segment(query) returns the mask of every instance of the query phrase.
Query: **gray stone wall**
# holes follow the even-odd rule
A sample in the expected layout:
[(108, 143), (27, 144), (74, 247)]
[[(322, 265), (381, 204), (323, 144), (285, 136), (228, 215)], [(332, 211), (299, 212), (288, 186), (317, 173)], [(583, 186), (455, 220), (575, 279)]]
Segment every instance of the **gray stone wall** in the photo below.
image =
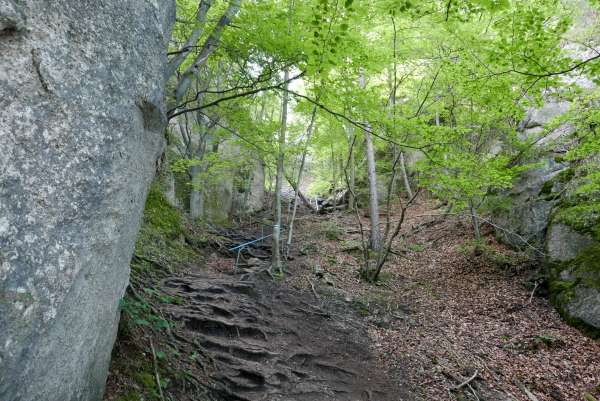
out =
[(174, 1), (168, 0), (0, 0), (0, 401), (92, 401), (101, 399), (118, 321), (118, 304), (128, 282), (128, 265), (138, 230), (146, 194), (164, 145), (163, 67), (166, 59), (165, 47), (174, 15)]

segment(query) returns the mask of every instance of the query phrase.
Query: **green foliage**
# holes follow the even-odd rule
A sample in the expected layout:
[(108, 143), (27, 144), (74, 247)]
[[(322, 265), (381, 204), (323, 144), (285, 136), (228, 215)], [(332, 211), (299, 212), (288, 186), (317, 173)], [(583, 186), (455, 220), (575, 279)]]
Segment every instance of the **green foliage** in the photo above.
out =
[(144, 223), (147, 224), (162, 234), (169, 238), (175, 238), (183, 233), (182, 221), (178, 211), (172, 206), (168, 202), (157, 184), (153, 184), (148, 195), (144, 212)]
[(169, 328), (172, 325), (164, 318), (155, 313), (151, 306), (150, 302), (145, 299), (136, 299), (127, 297), (122, 299), (120, 304), (122, 312), (130, 319), (133, 324), (152, 328), (156, 330), (160, 330)]
[(572, 108), (562, 119), (574, 125), (575, 131), (571, 139), (572, 143), (565, 157), (566, 161), (572, 166), (559, 175), (558, 180), (566, 185), (566, 191), (562, 198), (558, 210), (555, 215), (556, 220), (570, 226), (578, 231), (591, 234), (600, 241), (600, 158), (600, 136), (597, 131), (600, 124), (600, 91), (596, 90), (581, 96), (575, 97)]
[[(566, 321), (594, 338), (600, 338), (600, 330), (595, 329), (569, 314), (567, 305), (577, 297), (577, 287), (582, 286), (592, 288), (600, 291), (600, 243), (596, 243), (589, 246), (580, 252), (574, 260), (553, 264), (550, 268), (549, 287), (552, 301)], [(568, 271), (568, 279), (564, 279), (563, 272)]]
[[(577, 127), (577, 144), (562, 159), (574, 177), (560, 177), (543, 187), (540, 196), (550, 201), (562, 197), (561, 189), (576, 177), (576, 188), (570, 186), (558, 217), (585, 231), (597, 227), (596, 204), (600, 187), (600, 175), (590, 162), (600, 150), (596, 128), (600, 122), (596, 99), (583, 97), (574, 86), (562, 79), (566, 70), (574, 69), (597, 79), (600, 63), (581, 60), (566, 53), (564, 44), (569, 40), (585, 42), (590, 35), (587, 30), (575, 38), (569, 30), (577, 16), (576, 7), (557, 0), (465, 0), (420, 2), (408, 0), (341, 1), (319, 0), (292, 2), (285, 0), (244, 1), (231, 26), (224, 30), (217, 49), (194, 77), (195, 81), (183, 100), (183, 106), (200, 110), (177, 120), (178, 125), (188, 125), (190, 136), (171, 134), (178, 155), (171, 162), (171, 169), (181, 176), (188, 175), (187, 185), (191, 191), (211, 192), (213, 186), (232, 179), (235, 191), (242, 194), (251, 182), (252, 168), (259, 159), (267, 168), (267, 185), (273, 187), (276, 156), (284, 150), (286, 176), (294, 180), (302, 153), (306, 148), (311, 179), (310, 193), (324, 195), (344, 186), (351, 175), (359, 202), (367, 196), (364, 131), (367, 121), (373, 135), (380, 184), (391, 181), (394, 158), (400, 151), (411, 160), (407, 168), (413, 185), (422, 187), (452, 205), (454, 213), (467, 210), (478, 213), (511, 208), (504, 195), (523, 172), (536, 166), (522, 161), (533, 159), (537, 141), (564, 121), (557, 120), (548, 125), (542, 134), (527, 136), (520, 125), (529, 109), (540, 107), (550, 95), (575, 100), (576, 108), (568, 117)], [(172, 51), (176, 52), (197, 26), (194, 0), (178, 0), (179, 21), (175, 29)], [(280, 149), (277, 139), (281, 130), (281, 97), (287, 85), (280, 83), (285, 72), (302, 77), (291, 82), (290, 113), (285, 149)], [(201, 49), (229, 2), (214, 2), (196, 45)], [(309, 144), (306, 131), (315, 109), (315, 128)], [(188, 67), (200, 50), (194, 49), (179, 71)], [(334, 229), (324, 228), (325, 235), (334, 240), (340, 236)], [(229, 153), (223, 144), (233, 145), (237, 152)]]
[(491, 262), (498, 267), (504, 269), (515, 267), (530, 260), (530, 256), (522, 252), (503, 250), (502, 251), (488, 244), (474, 240), (472, 241), (467, 241), (459, 246), (459, 250), (468, 257), (471, 258), (474, 253)]
[(589, 233), (593, 235), (598, 240), (600, 240), (600, 203), (595, 202), (593, 203), (584, 203), (560, 208), (555, 216), (556, 221), (558, 221), (568, 225), (580, 232)]

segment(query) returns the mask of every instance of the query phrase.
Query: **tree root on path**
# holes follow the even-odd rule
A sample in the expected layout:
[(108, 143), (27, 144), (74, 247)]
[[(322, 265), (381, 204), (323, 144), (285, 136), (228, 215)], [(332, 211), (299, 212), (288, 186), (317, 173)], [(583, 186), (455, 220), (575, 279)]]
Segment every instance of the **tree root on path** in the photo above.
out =
[(205, 370), (214, 396), (220, 399), (255, 401), (267, 399), (271, 401), (343, 401), (362, 398), (365, 391), (378, 401), (395, 401), (402, 390), (390, 388), (390, 384), (372, 364), (372, 357), (366, 344), (356, 341), (366, 336), (355, 332), (358, 328), (347, 326), (343, 320), (332, 321), (330, 313), (305, 301), (306, 295), (287, 288), (281, 288), (279, 283), (261, 281), (254, 274), (247, 276), (248, 281), (238, 281), (238, 276), (203, 276), (199, 275), (166, 279), (163, 284), (166, 293), (184, 300), (179, 304), (168, 305), (167, 313), (181, 324), (174, 334), (178, 341), (183, 341), (201, 353), (209, 368)]

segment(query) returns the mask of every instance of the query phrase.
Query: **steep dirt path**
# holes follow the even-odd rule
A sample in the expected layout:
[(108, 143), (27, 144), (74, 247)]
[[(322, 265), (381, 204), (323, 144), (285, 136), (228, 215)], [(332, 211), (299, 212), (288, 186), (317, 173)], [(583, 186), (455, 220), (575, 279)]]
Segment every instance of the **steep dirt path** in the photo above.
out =
[(183, 300), (179, 305), (172, 305), (165, 311), (184, 324), (177, 331), (178, 337), (198, 346), (209, 360), (209, 375), (214, 398), (222, 400), (357, 401), (361, 400), (386, 401), (408, 400), (406, 393), (400, 386), (392, 385), (390, 379), (377, 368), (368, 343), (368, 334), (355, 315), (346, 305), (334, 302), (315, 305), (312, 301), (313, 295), (288, 288), (285, 284), (275, 283), (266, 275), (251, 276), (229, 275), (221, 273), (208, 273), (164, 280), (166, 292)]

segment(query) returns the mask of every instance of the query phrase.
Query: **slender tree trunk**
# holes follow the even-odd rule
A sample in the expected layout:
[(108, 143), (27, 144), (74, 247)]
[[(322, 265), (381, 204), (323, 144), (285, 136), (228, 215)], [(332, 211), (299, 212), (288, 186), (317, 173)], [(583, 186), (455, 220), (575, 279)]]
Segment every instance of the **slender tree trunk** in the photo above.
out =
[(201, 138), (200, 142), (197, 146), (194, 158), (199, 161), (203, 161), (199, 164), (193, 165), (190, 169), (192, 187), (190, 193), (190, 216), (194, 219), (201, 218), (204, 214), (204, 196), (203, 189), (204, 183), (202, 177), (207, 168), (206, 163), (203, 159), (210, 141), (208, 130), (203, 126), (200, 127), (206, 132), (197, 134)]
[(480, 253), (481, 238), (481, 234), (478, 214), (476, 209), (472, 200), (470, 200), (469, 205), (472, 223), (474, 231), (475, 239), (476, 243), (475, 244), (475, 253), (478, 254)]
[[(281, 246), (281, 233), (282, 211), (282, 188), (284, 172), (284, 156), (287, 126), (288, 100), (287, 84), (285, 84), (285, 89), (283, 93), (281, 124), (278, 141), (279, 148), (278, 151), (275, 195), (275, 222), (273, 230), (272, 264), (271, 269), (275, 269), (278, 273), (282, 273)], [(287, 67), (284, 72), (284, 80), (286, 83), (289, 78), (289, 72)]]
[[(369, 185), (369, 210), (371, 226), (371, 239), (370, 243), (373, 250), (379, 250), (381, 245), (381, 236), (379, 224), (379, 213), (378, 194), (376, 168), (375, 156), (371, 132), (372, 129), (369, 123), (366, 123), (364, 131), (365, 135), (367, 162), (367, 169)], [(361, 73), (360, 80), (360, 85), (363, 90), (366, 86), (366, 81), (363, 73)]]
[(230, 0), (229, 5), (221, 17), (211, 33), (206, 40), (193, 63), (185, 70), (176, 86), (175, 95), (177, 103), (181, 102), (181, 101), (190, 87), (194, 76), (195, 76), (206, 63), (211, 54), (215, 51), (220, 41), (223, 30), (226, 26), (230, 24), (234, 16), (238, 13), (241, 4), (241, 0)]
[(202, 184), (201, 179), (201, 170), (202, 170), (200, 165), (196, 165), (191, 167), (190, 172), (192, 176), (192, 186), (190, 194), (190, 215), (192, 219), (200, 218), (203, 214), (203, 196), (202, 192), (200, 188)]
[(331, 183), (332, 191), (333, 208), (335, 212), (337, 206), (336, 191), (336, 166), (333, 145), (331, 145), (331, 161), (332, 181), (332, 185)]
[(376, 170), (376, 166), (371, 133), (371, 128), (368, 124), (365, 133), (366, 146), (369, 189), (369, 209), (371, 225), (371, 246), (373, 250), (379, 250), (381, 243), (381, 237), (379, 223), (379, 213), (378, 194)]
[(185, 43), (180, 49), (178, 54), (173, 57), (169, 62), (166, 69), (166, 78), (169, 78), (174, 75), (177, 70), (193, 50), (194, 50), (197, 43), (204, 30), (207, 15), (209, 10), (213, 4), (213, 0), (200, 0), (196, 17), (196, 25), (197, 27), (188, 38)]
[[(354, 208), (355, 201), (354, 197), (355, 189), (355, 169), (354, 152), (350, 152), (349, 156), (348, 165), (349, 163), (348, 179), (350, 187), (349, 190), (349, 198), (348, 209), (351, 210)], [(350, 144), (354, 141), (354, 126), (350, 124), (347, 124), (347, 131)]]
[[(394, 16), (391, 17), (393, 29), (393, 75), (391, 93), (391, 101), (393, 125), (394, 131), (396, 127), (396, 94), (398, 85), (397, 72), (397, 31)], [(413, 193), (408, 176), (404, 158), (404, 154), (402, 150), (400, 150), (399, 158), (400, 162), (400, 168), (404, 186), (409, 199), (412, 199)], [(396, 145), (394, 145), (394, 164), (396, 160), (398, 150)], [(397, 179), (395, 173), (393, 176), (393, 181)], [(392, 183), (392, 190), (395, 186), (395, 182)]]
[(293, 235), (293, 231), (294, 223), (296, 215), (299, 196), (300, 191), (300, 187), (302, 180), (306, 157), (310, 143), (313, 131), (317, 108), (315, 106), (312, 113), (311, 120), (309, 126), (307, 130), (307, 137), (302, 156), (301, 161), (298, 172), (296, 183), (296, 188), (294, 188), (294, 203), (288, 230), (288, 236), (286, 246), (286, 256), (289, 256), (289, 251), (291, 247)]
[(411, 188), (409, 180), (405, 163), (404, 152), (401, 151), (399, 156), (400, 158), (400, 167), (403, 180), (405, 189), (410, 200), (413, 196), (413, 192)]

